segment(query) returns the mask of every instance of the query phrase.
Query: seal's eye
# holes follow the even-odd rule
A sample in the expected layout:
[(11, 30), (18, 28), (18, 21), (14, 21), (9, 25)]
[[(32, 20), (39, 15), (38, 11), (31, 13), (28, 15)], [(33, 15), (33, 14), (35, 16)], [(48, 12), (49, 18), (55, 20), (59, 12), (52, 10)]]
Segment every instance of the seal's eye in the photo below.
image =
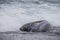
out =
[(24, 31), (26, 31), (28, 30), (24, 28)]

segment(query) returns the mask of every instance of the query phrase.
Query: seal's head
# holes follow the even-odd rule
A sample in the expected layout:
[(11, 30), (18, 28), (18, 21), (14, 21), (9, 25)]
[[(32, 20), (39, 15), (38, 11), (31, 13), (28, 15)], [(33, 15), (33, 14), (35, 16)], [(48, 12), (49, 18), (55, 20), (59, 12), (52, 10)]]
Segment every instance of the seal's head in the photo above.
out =
[(21, 31), (34, 32), (46, 32), (50, 30), (51, 28), (51, 26), (49, 22), (45, 20), (41, 20), (43, 21), (37, 21), (28, 23), (23, 25), (20, 29)]
[(27, 28), (25, 27), (21, 27), (20, 30), (23, 31), (27, 31)]

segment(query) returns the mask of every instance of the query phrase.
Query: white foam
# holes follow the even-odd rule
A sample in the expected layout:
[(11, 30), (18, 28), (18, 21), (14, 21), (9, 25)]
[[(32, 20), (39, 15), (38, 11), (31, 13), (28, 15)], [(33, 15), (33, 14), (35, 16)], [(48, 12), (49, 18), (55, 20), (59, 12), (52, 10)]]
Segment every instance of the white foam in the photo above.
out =
[(0, 31), (15, 31), (19, 30), (19, 29), (23, 24), (34, 21), (41, 20), (45, 20), (49, 21), (52, 25), (56, 26), (60, 26), (60, 18), (59, 20), (60, 16), (60, 13), (59, 15), (60, 11), (60, 8), (57, 7), (52, 5), (49, 6), (48, 4), (43, 4), (39, 5), (35, 4), (20, 4), (22, 3), (18, 4), (14, 3), (15, 4), (7, 4), (1, 5), (0, 14)]

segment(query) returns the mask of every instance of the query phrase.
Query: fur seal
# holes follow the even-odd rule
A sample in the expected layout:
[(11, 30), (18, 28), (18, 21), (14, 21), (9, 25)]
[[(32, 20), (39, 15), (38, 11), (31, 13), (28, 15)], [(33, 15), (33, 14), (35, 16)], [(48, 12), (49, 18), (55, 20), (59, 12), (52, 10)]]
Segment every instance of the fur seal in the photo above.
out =
[(45, 32), (50, 31), (51, 27), (51, 26), (48, 21), (44, 20), (40, 20), (42, 21), (37, 21), (28, 23), (23, 25), (20, 29), (21, 31), (32, 32)]

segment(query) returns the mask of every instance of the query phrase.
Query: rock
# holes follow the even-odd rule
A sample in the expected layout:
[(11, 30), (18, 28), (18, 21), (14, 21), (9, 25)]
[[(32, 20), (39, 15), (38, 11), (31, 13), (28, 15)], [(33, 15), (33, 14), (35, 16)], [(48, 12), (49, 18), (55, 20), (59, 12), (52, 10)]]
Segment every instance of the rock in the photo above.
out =
[(51, 30), (51, 26), (48, 21), (44, 20), (40, 21), (37, 21), (29, 23), (28, 23), (24, 25), (20, 28), (21, 31), (34, 32), (47, 32)]

